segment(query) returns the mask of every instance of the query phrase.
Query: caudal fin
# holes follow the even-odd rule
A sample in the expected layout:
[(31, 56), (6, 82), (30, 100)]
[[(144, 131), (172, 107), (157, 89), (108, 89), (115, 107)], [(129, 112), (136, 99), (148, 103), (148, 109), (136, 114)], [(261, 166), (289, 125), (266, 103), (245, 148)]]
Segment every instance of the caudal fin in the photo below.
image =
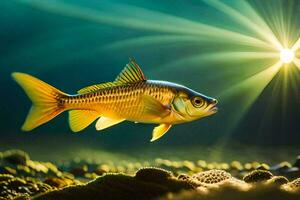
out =
[(14, 72), (12, 75), (13, 79), (23, 88), (25, 92), (31, 100), (33, 104), (21, 129), (24, 131), (29, 131), (49, 121), (65, 110), (65, 108), (59, 104), (58, 100), (63, 96), (68, 95), (64, 93), (44, 82), (34, 77), (24, 73)]

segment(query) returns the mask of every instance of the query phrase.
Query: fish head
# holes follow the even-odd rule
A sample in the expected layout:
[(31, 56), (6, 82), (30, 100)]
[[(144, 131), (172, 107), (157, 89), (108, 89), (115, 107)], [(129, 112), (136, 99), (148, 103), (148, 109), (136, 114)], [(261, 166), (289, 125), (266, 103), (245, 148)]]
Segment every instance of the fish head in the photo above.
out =
[(190, 121), (204, 117), (214, 114), (218, 111), (217, 104), (217, 100), (213, 98), (201, 94), (189, 89), (183, 89), (185, 90), (178, 91), (177, 95), (174, 98), (172, 104), (172, 108), (187, 121)]

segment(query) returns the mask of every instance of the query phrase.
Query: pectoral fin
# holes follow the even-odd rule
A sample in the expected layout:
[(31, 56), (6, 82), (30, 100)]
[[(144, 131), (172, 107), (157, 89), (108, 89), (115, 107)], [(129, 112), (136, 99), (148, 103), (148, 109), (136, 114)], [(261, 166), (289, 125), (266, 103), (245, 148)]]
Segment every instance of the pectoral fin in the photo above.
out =
[(160, 124), (160, 125), (154, 128), (152, 135), (152, 139), (150, 141), (152, 142), (158, 139), (164, 135), (172, 126), (171, 124)]
[(148, 95), (143, 95), (142, 100), (145, 107), (145, 114), (149, 114), (151, 115), (163, 117), (170, 113), (170, 109), (166, 106), (164, 106), (161, 102), (157, 100), (153, 97)]
[(104, 117), (102, 117), (97, 121), (96, 126), (96, 130), (102, 130), (117, 124), (122, 122), (126, 119), (115, 119)]

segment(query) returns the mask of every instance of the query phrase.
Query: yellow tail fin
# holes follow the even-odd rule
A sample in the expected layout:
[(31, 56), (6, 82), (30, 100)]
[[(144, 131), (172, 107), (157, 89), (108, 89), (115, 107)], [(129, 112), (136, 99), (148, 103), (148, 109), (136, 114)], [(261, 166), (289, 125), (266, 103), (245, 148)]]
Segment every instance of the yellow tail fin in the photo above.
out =
[(58, 100), (63, 96), (68, 95), (64, 93), (44, 82), (34, 77), (27, 74), (15, 72), (12, 75), (13, 79), (23, 88), (25, 92), (31, 100), (33, 104), (22, 127), (22, 131), (29, 131), (49, 121), (65, 110), (64, 106), (60, 106)]

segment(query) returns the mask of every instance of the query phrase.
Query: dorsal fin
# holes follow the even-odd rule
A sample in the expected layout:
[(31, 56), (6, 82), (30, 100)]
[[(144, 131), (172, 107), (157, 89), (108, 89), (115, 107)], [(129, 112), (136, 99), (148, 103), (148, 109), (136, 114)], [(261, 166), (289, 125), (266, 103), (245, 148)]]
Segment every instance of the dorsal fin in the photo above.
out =
[(117, 77), (115, 81), (116, 82), (124, 84), (133, 83), (144, 81), (146, 80), (146, 78), (143, 73), (139, 66), (133, 58), (130, 58), (130, 61), (125, 67), (122, 71)]
[(130, 61), (121, 72), (117, 77), (114, 82), (110, 82), (98, 84), (90, 86), (85, 87), (76, 92), (79, 94), (82, 94), (95, 91), (106, 88), (120, 85), (134, 83), (144, 81), (146, 80), (146, 78), (143, 73), (139, 66), (133, 58), (130, 58)]
[(106, 88), (115, 86), (118, 85), (114, 82), (106, 82), (108, 83), (103, 83), (90, 86), (85, 87), (81, 89), (78, 91), (77, 92), (78, 94), (82, 94), (95, 91)]

